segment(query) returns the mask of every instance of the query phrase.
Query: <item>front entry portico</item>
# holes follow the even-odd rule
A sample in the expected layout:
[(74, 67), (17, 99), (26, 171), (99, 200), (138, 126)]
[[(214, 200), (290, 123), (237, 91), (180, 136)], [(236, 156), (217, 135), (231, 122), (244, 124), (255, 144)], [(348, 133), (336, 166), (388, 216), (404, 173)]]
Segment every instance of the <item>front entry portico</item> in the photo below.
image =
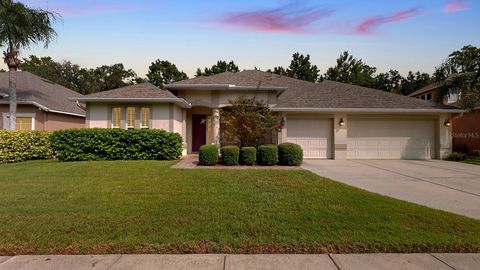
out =
[(219, 146), (219, 132), (220, 128), (219, 119), (219, 109), (200, 106), (195, 106), (187, 111), (187, 153), (193, 153), (198, 152), (200, 147), (205, 144), (214, 144)]

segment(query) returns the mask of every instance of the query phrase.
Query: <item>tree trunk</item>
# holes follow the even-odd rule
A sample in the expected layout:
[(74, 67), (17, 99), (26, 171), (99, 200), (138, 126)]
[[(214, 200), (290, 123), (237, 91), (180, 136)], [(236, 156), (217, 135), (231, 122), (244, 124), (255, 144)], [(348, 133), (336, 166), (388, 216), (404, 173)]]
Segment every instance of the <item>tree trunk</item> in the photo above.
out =
[(10, 113), (9, 120), (9, 130), (16, 130), (16, 122), (17, 100), (16, 96), (17, 80), (17, 71), (20, 61), (18, 58), (18, 49), (10, 48), (4, 53), (4, 60), (7, 65), (9, 69), (9, 115)]
[(10, 113), (9, 122), (9, 129), (11, 130), (15, 130), (16, 128), (16, 123), (17, 101), (16, 95), (17, 77), (17, 72), (16, 68), (9, 68), (9, 115)]

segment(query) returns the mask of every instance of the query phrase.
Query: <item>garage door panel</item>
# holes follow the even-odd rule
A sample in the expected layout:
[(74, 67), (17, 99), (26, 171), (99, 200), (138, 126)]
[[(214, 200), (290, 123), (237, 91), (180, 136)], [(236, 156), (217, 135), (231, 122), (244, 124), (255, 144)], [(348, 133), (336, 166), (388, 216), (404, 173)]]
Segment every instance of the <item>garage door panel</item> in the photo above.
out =
[(304, 158), (309, 159), (316, 159), (331, 158), (332, 156), (331, 148), (332, 136), (332, 122), (328, 119), (289, 119), (287, 125), (287, 141), (301, 146), (304, 154)]
[(328, 143), (328, 139), (320, 138), (314, 139), (316, 138), (289, 138), (290, 142), (309, 147), (327, 147), (329, 142)]
[(347, 157), (351, 159), (430, 159), (435, 157), (435, 124), (434, 120), (397, 120), (375, 119), (350, 119), (348, 129), (347, 152)]

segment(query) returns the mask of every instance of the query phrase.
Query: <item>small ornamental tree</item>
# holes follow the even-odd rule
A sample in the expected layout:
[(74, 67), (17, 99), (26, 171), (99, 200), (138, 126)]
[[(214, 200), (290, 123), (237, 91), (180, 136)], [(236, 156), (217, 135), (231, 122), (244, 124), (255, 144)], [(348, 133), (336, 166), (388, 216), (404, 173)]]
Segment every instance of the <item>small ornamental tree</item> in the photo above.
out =
[(224, 108), (220, 111), (220, 122), (222, 139), (233, 139), (243, 147), (246, 146), (256, 146), (264, 143), (276, 126), (277, 118), (265, 102), (257, 100), (254, 98), (250, 99), (245, 97), (238, 97), (237, 99), (229, 101), (231, 106)]

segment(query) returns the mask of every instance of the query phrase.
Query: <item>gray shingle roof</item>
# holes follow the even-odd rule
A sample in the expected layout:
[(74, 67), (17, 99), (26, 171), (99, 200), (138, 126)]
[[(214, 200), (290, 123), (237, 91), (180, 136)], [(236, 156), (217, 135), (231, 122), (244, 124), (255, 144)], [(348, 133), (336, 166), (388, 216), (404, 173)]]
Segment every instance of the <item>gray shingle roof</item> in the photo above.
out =
[(453, 109), (453, 107), (448, 106), (401, 95), (386, 92), (378, 90), (354, 85), (326, 80), (312, 87), (305, 91), (302, 89), (289, 89), (284, 94), (279, 97), (278, 107), (301, 107), (324, 108), (346, 108), (395, 109)]
[(140, 84), (132, 85), (120, 88), (91, 94), (84, 96), (84, 98), (113, 98), (111, 99), (120, 98), (171, 98), (175, 99), (177, 97), (167, 90), (163, 90), (149, 83), (142, 83)]
[(174, 83), (174, 85), (203, 84), (233, 84), (239, 86), (255, 86), (259, 85), (264, 86), (287, 87), (287, 90), (279, 96), (277, 107), (284, 108), (320, 108), (335, 109), (335, 108), (370, 109), (455, 109), (453, 107), (426, 101), (414, 98), (373, 89), (354, 85), (326, 80), (320, 83), (314, 83), (310, 82), (270, 73), (256, 70), (249, 70), (241, 72), (235, 73), (228, 72), (206, 77), (199, 77)]
[(173, 85), (184, 84), (227, 84), (239, 86), (258, 86), (258, 85), (262, 86), (285, 87), (286, 79), (291, 79), (286, 77), (271, 73), (257, 70), (246, 70), (244, 71), (235, 73), (231, 72), (226, 72), (218, 74), (211, 76), (202, 76), (172, 83)]
[[(28, 72), (24, 71), (17, 71), (17, 100), (19, 103), (24, 102), (35, 102), (51, 110), (76, 114), (85, 115), (85, 111), (79, 108), (75, 103), (67, 98), (72, 97), (81, 97), (82, 95), (74, 91)], [(8, 101), (9, 85), (9, 76), (8, 72), (0, 72), (0, 102), (4, 103)]]

